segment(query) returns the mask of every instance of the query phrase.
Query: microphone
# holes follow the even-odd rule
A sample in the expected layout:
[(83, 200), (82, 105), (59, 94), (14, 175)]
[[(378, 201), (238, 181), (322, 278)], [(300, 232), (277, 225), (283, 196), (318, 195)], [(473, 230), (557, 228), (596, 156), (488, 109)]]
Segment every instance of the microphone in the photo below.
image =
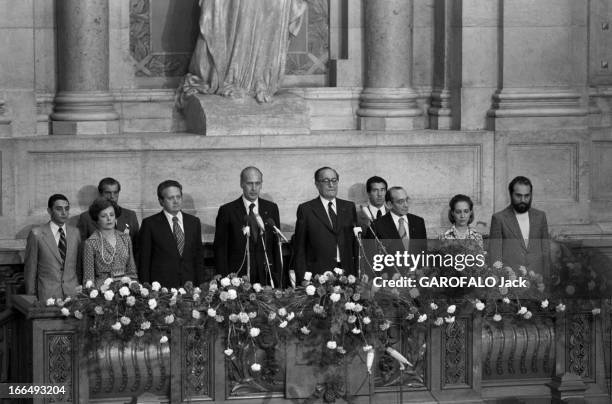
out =
[(361, 208), (362, 211), (365, 216), (368, 220), (370, 222), (371, 222), (375, 219), (370, 211), (367, 207), (362, 205)]
[(263, 234), (265, 230), (265, 226), (263, 221), (260, 215), (259, 214), (255, 214), (255, 217), (256, 221), (261, 233)]
[(249, 216), (247, 215), (245, 215), (244, 219), (244, 223), (245, 223), (242, 229), (244, 235), (248, 238), (250, 235)]
[(356, 238), (361, 238), (363, 230), (362, 229), (356, 222), (353, 226), (353, 232)]
[(283, 241), (287, 243), (289, 242), (288, 240), (283, 234), (279, 228), (275, 225), (275, 221), (271, 218), (269, 218), (266, 220), (266, 224), (270, 226), (273, 230)]

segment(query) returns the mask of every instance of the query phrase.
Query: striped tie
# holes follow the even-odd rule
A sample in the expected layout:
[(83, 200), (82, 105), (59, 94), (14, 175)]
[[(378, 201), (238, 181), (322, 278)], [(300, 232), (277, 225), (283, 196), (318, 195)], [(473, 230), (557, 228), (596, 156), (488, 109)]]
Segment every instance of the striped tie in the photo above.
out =
[(174, 215), (172, 219), (173, 223), (173, 232), (177, 243), (177, 247), (179, 252), (179, 255), (183, 255), (184, 246), (185, 242), (184, 234), (178, 222), (178, 218)]
[(60, 254), (62, 262), (62, 266), (64, 265), (66, 256), (66, 249), (67, 251), (65, 233), (62, 227), (58, 228), (58, 232), (60, 236), (58, 244), (58, 247)]
[(405, 250), (409, 250), (409, 237), (406, 231), (405, 225), (404, 225), (406, 221), (403, 217), (400, 217), (398, 223), (399, 224), (398, 228), (398, 232), (400, 236), (402, 242), (404, 246)]

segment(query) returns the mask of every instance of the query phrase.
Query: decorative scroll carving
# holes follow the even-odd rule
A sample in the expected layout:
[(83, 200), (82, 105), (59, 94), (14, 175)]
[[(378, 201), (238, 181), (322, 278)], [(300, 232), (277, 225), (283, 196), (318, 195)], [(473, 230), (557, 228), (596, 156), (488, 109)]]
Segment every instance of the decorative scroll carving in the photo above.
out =
[(490, 320), (484, 320), (482, 332), (483, 350), (483, 380), (539, 378), (551, 377), (554, 366), (555, 356), (554, 346), (555, 334), (553, 319), (543, 317), (529, 322), (496, 323)]
[(57, 396), (50, 396), (47, 402), (73, 402), (72, 394), (73, 368), (73, 347), (74, 339), (73, 335), (67, 334), (48, 334), (46, 338), (48, 356), (48, 383), (59, 384), (65, 386), (65, 393)]
[(457, 384), (469, 384), (467, 369), (468, 354), (466, 349), (467, 345), (467, 319), (461, 318), (452, 323), (447, 325), (444, 331), (444, 383), (448, 385)]
[(182, 333), (184, 347), (182, 373), (187, 378), (182, 385), (182, 397), (185, 399), (195, 396), (210, 396), (209, 387), (211, 383), (210, 377), (209, 364), (211, 363), (210, 352), (211, 347), (207, 338), (200, 333), (198, 329), (194, 328), (184, 328)]
[(131, 396), (136, 396), (145, 392), (149, 392), (165, 398), (169, 395), (170, 381), (169, 373), (170, 351), (168, 344), (146, 344), (136, 341), (128, 343), (105, 344), (91, 353), (89, 369), (90, 398), (95, 399), (100, 399), (112, 397)]
[(567, 367), (567, 371), (571, 372), (586, 378), (592, 376), (591, 365), (592, 349), (591, 340), (592, 334), (590, 316), (586, 314), (577, 314), (568, 318), (567, 349), (568, 358)]

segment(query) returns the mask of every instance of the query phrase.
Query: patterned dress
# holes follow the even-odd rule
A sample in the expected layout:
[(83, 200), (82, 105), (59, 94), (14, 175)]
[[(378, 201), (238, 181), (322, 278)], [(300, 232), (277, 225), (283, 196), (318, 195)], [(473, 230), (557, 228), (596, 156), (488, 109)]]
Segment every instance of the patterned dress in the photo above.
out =
[(454, 224), (450, 229), (440, 236), (440, 240), (473, 240), (484, 252), (484, 247), (483, 238), (481, 234), (472, 227), (473, 226), (468, 225), (468, 231), (465, 233), (459, 233)]
[(96, 287), (100, 287), (106, 278), (120, 278), (126, 275), (137, 280), (137, 275), (130, 236), (116, 230), (115, 229), (116, 243), (114, 248), (101, 234), (99, 231), (94, 232), (84, 243), (83, 258), (83, 284), (90, 280), (94, 281)]

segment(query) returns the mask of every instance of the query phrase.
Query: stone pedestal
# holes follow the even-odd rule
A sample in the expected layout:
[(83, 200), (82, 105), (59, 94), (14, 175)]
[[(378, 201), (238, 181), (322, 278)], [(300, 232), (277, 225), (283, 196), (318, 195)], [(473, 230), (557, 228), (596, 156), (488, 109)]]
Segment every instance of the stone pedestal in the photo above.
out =
[(494, 93), (492, 106), (488, 113), (488, 128), (494, 130), (550, 128), (586, 127), (588, 111), (586, 97), (587, 75), (587, 33), (588, 2), (583, 0), (575, 1), (552, 0), (547, 2), (536, 2), (523, 0), (501, 2), (499, 7), (498, 68), (498, 90)]
[(399, 130), (423, 128), (424, 124), (421, 110), (417, 105), (417, 94), (412, 88), (413, 12), (413, 1), (397, 0), (371, 0), (364, 3), (365, 27), (365, 46), (366, 54), (364, 91), (361, 96), (360, 108), (357, 112), (362, 130)]
[(259, 104), (251, 97), (236, 99), (215, 95), (199, 95), (191, 96), (185, 103), (183, 110), (188, 132), (208, 136), (231, 135), (285, 135), (310, 134), (310, 128), (308, 108), (304, 99), (296, 95), (288, 93), (281, 93), (274, 96), (270, 103)]
[(109, 25), (108, 0), (64, 0), (56, 3), (58, 71), (58, 92), (55, 99), (55, 109), (51, 115), (52, 123), (52, 134), (110, 134), (119, 132), (118, 116), (113, 106), (113, 98), (109, 92)]

